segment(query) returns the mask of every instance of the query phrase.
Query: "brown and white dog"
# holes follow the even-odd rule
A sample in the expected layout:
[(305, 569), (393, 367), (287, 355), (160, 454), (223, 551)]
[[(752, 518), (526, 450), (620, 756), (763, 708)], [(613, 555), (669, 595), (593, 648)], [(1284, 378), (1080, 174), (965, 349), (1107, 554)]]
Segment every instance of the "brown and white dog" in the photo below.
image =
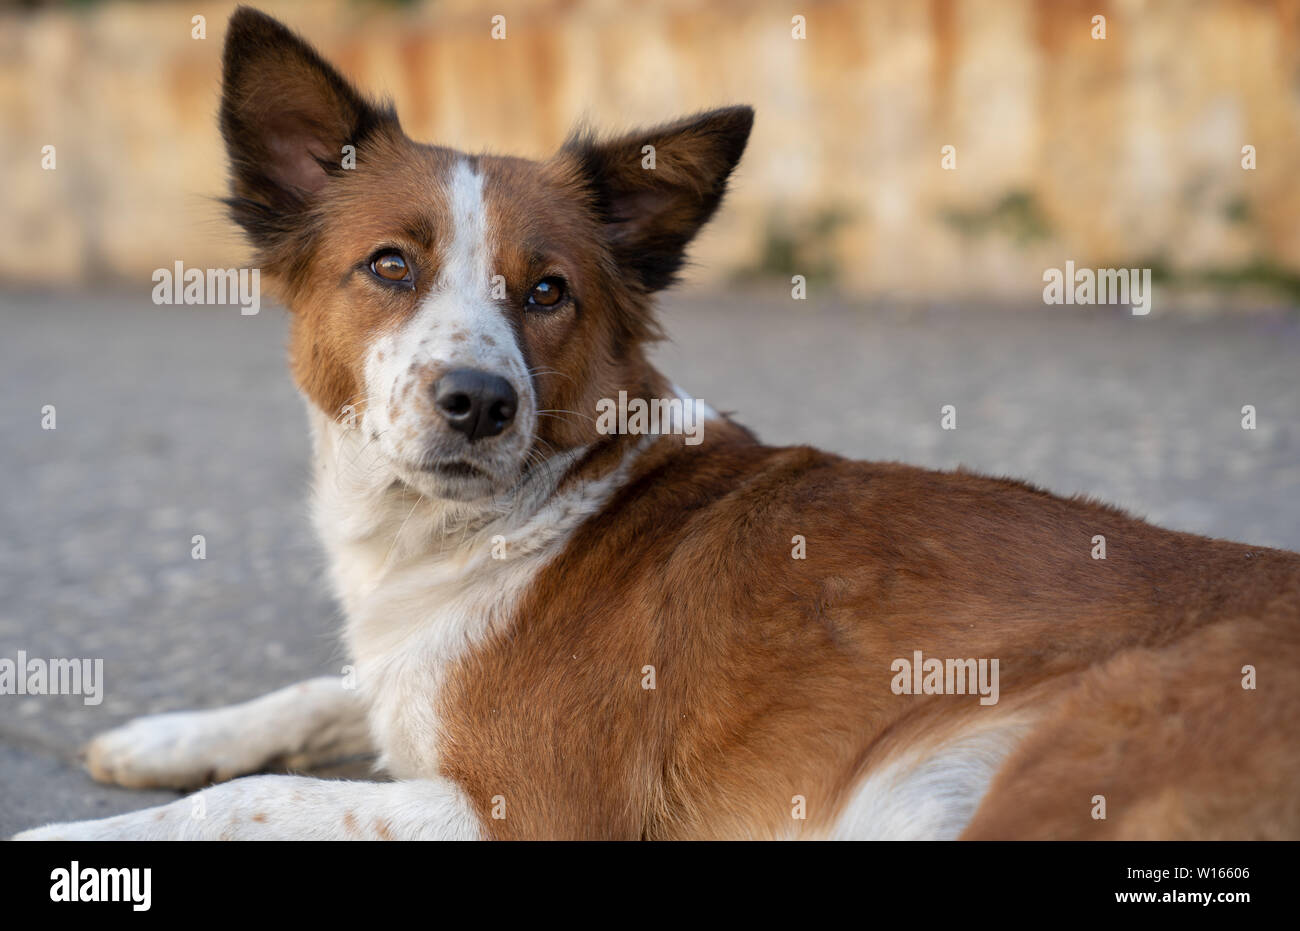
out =
[[(94, 777), (128, 786), (207, 787), (200, 797), (104, 820), (55, 825), (23, 835), (40, 838), (1300, 838), (1300, 556), (1161, 530), (1094, 502), (1061, 499), (1017, 482), (844, 459), (809, 448), (771, 448), (711, 411), (697, 443), (682, 433), (681, 406), (652, 432), (599, 429), (603, 399), (669, 403), (682, 396), (647, 362), (645, 345), (657, 335), (651, 297), (674, 279), (689, 241), (717, 208), (751, 131), (752, 110), (733, 106), (608, 141), (580, 134), (546, 162), (465, 154), (408, 140), (391, 111), (369, 103), (304, 42), (271, 18), (243, 8), (230, 20), (221, 121), (233, 171), (231, 209), (291, 312), (291, 368), (310, 405), (315, 448), (315, 516), (346, 617), (357, 688), (323, 677), (233, 708), (143, 718), (97, 738), (87, 750)], [(250, 773), (374, 750), (394, 782), (357, 782)], [(355, 168), (340, 165), (344, 146), (355, 146)], [(1095, 536), (1105, 536), (1106, 559), (1093, 558)]]

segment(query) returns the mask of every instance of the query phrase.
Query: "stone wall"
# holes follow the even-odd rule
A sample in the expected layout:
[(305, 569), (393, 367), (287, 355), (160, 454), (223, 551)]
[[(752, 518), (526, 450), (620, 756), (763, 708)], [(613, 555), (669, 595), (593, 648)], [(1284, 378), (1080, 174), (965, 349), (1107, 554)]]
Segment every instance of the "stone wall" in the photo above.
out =
[[(298, 28), (365, 88), (392, 96), (411, 136), (466, 148), (544, 156), (583, 118), (600, 127), (627, 127), (726, 102), (752, 102), (759, 119), (730, 204), (695, 250), (694, 280), (714, 284), (806, 273), (854, 293), (929, 299), (954, 295), (1035, 298), (1047, 266), (1156, 266), (1158, 275), (1294, 286), (1300, 252), (1300, 0), (786, 0), (669, 0), (619, 3), (612, 0), (441, 0), (421, 5), (335, 0), (259, 0), (258, 5)], [(237, 265), (248, 255), (213, 199), (223, 193), (223, 152), (215, 126), (221, 38), (233, 3), (120, 2), (0, 12), (0, 238), (0, 281), (23, 284), (147, 280), (154, 267)], [(490, 37), (495, 13), (506, 15), (507, 39)], [(41, 169), (44, 145), (56, 145), (56, 170)], [(806, 40), (791, 38), (793, 15), (806, 17)], [(207, 38), (190, 37), (195, 14), (206, 16)], [(1257, 169), (1242, 169), (1244, 145), (1256, 147)], [(945, 145), (956, 147), (956, 170), (940, 165)], [(1106, 19), (1106, 39), (1092, 38), (1097, 14)]]

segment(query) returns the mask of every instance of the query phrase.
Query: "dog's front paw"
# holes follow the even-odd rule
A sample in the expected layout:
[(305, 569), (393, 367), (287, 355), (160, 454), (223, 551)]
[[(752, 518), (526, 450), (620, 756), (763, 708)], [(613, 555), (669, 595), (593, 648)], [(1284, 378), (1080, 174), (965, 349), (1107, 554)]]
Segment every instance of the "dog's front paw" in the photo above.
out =
[(12, 841), (56, 841), (72, 839), (65, 836), (62, 830), (63, 825), (53, 824), (38, 828), (30, 829), (19, 833), (8, 838)]
[(255, 771), (264, 761), (264, 756), (240, 730), (238, 721), (226, 708), (210, 711), (169, 713), (139, 718), (93, 739), (84, 750), (86, 769), (96, 781), (136, 788), (163, 788), (190, 789), (226, 780)]
[(80, 836), (77, 827), (82, 823), (70, 822), (49, 825), (24, 831), (12, 836), (9, 840), (16, 841), (70, 841), (92, 839)]
[(106, 822), (113, 819), (105, 819), (98, 821), (68, 822), (51, 824), (21, 832), (9, 838), (14, 841), (90, 841), (124, 839), (135, 839), (113, 834), (104, 828)]
[(202, 839), (208, 835), (207, 796), (218, 798), (216, 789), (212, 789), (164, 805), (94, 820), (55, 823), (21, 832), (10, 839), (17, 841), (60, 841), (167, 840)]
[[(333, 804), (341, 787), (345, 793), (348, 783), (283, 776), (256, 776), (225, 783), (163, 805), (96, 820), (53, 824), (22, 832), (12, 840), (100, 841), (107, 840), (159, 841), (168, 840), (239, 840), (282, 839), (295, 836), (305, 839), (322, 839), (330, 834), (320, 828), (318, 821), (306, 820), (307, 828), (294, 834), (295, 817), (314, 811), (310, 796), (315, 786), (315, 795)], [(329, 817), (331, 825), (359, 817), (340, 807), (338, 816)]]

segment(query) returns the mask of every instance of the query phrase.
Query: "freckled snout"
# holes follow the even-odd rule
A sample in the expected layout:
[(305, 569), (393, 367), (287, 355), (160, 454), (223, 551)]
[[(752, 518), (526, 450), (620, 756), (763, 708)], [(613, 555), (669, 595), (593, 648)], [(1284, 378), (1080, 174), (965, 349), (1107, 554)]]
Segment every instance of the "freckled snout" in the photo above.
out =
[(517, 410), (517, 394), (511, 384), (503, 377), (475, 369), (456, 369), (445, 374), (433, 387), (436, 408), (451, 428), (465, 435), (469, 442), (502, 434), (513, 421)]

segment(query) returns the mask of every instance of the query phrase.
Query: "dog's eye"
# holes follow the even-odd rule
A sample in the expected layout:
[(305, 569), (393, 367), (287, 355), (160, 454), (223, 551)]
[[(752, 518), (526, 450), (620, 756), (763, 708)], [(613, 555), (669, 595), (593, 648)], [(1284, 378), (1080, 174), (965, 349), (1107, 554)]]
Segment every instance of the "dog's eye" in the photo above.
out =
[(411, 280), (411, 271), (406, 261), (400, 253), (393, 251), (389, 251), (376, 256), (371, 262), (370, 267), (372, 272), (378, 277), (387, 281), (400, 282)]
[(528, 305), (546, 308), (554, 307), (563, 299), (565, 292), (565, 284), (562, 279), (552, 276), (543, 279), (534, 285), (529, 293), (527, 301)]

